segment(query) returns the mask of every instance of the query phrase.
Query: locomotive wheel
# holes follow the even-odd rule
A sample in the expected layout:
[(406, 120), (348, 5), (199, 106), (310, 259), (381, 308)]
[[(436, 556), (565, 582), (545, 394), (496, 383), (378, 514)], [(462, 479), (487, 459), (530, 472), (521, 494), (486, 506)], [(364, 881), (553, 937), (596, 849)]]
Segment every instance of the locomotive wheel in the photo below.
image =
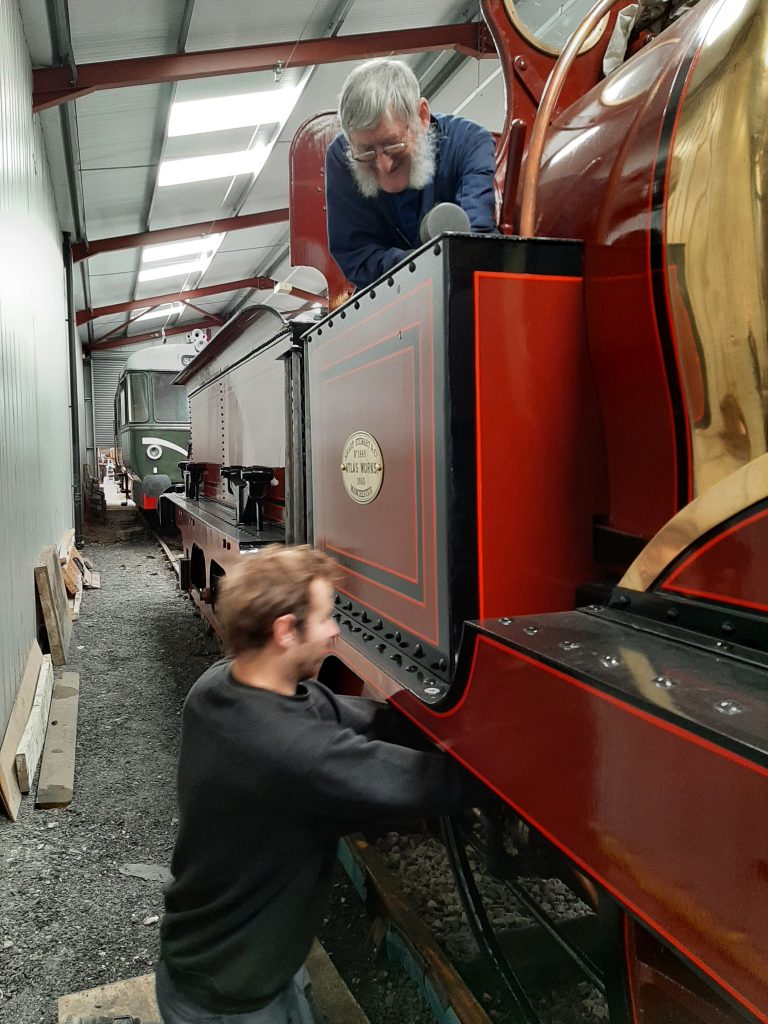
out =
[[(543, 1019), (533, 1004), (548, 990), (562, 985), (564, 979), (588, 983), (606, 1000), (610, 1024), (629, 1024), (631, 1018), (628, 1006), (622, 935), (623, 915), (616, 903), (578, 875), (564, 870), (557, 854), (535, 844), (526, 850), (527, 826), (505, 813), (480, 818), (454, 817), (441, 821), (442, 838), (451, 864), (468, 923), (482, 954), (492, 969), (510, 1011), (510, 1020), (539, 1024)], [(520, 876), (563, 879), (573, 894), (588, 905), (596, 897), (597, 903), (580, 918), (558, 923), (532, 898)], [(506, 930), (496, 928), (481, 890), (483, 878), (502, 883), (509, 899), (534, 920), (534, 925)], [(478, 875), (471, 862), (468, 850), (483, 862), (486, 868)], [(509, 833), (514, 833), (515, 846), (510, 850)], [(507, 829), (506, 839), (502, 842), (501, 825)]]

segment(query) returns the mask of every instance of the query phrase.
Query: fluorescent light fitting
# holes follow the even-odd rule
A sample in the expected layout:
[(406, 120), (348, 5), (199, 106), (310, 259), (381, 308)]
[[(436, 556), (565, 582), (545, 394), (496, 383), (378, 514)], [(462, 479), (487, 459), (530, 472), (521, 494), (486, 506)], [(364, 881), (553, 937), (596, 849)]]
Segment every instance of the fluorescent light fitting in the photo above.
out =
[(225, 235), (224, 233), (217, 233), (198, 238), (192, 238), (182, 241), (148, 246), (142, 250), (142, 263), (158, 262), (167, 259), (171, 260), (188, 255), (198, 255), (209, 257), (216, 253)]
[(285, 87), (276, 89), (245, 94), (176, 103), (172, 106), (168, 123), (168, 136), (172, 137), (284, 122), (291, 113), (298, 97), (296, 87)]
[(161, 162), (158, 174), (158, 186), (165, 186), (234, 176), (245, 173), (258, 174), (262, 168), (266, 158), (266, 146), (259, 144), (252, 149), (238, 152), (187, 158), (166, 160)]
[(133, 323), (146, 320), (175, 315), (184, 311), (187, 307), (182, 303), (175, 303), (168, 305), (160, 306), (150, 309), (136, 318)]
[(210, 261), (199, 257), (194, 260), (181, 262), (157, 267), (150, 267), (139, 271), (138, 278), (139, 282), (156, 280), (169, 277), (186, 276), (193, 273), (205, 271)]

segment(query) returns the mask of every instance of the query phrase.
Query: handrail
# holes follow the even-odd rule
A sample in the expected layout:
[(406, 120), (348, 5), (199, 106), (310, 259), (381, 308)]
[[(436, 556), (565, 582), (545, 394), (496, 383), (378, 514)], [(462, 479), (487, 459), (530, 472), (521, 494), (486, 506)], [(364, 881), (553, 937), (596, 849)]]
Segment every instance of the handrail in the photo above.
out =
[(541, 162), (547, 133), (567, 75), (586, 41), (602, 19), (619, 0), (598, 0), (569, 39), (558, 58), (547, 80), (533, 126), (523, 177), (521, 203), (520, 234), (524, 237), (533, 237), (535, 228), (536, 206), (536, 196), (541, 169)]

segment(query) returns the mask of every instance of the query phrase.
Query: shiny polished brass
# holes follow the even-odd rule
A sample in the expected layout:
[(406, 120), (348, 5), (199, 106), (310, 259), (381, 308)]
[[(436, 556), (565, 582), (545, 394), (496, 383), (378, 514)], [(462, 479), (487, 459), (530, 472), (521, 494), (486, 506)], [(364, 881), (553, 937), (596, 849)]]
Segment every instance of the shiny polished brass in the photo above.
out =
[(766, 265), (768, 230), (768, 5), (764, 0), (725, 0), (712, 6), (712, 17), (683, 99), (671, 147), (665, 224), (666, 268), (670, 307), (688, 407), (693, 460), (694, 496), (703, 495), (725, 478), (768, 451), (768, 269)]
[(727, 519), (758, 501), (768, 497), (768, 454), (764, 454), (712, 487), (673, 517), (646, 546), (629, 568), (620, 582), (621, 587), (641, 591), (648, 590), (669, 564), (697, 539)]

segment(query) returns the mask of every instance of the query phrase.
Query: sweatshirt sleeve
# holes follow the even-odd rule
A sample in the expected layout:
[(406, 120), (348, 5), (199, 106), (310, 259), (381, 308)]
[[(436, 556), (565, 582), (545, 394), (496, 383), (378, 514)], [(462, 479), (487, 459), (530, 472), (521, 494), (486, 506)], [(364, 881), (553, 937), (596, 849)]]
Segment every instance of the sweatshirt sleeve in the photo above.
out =
[(433, 749), (425, 734), (414, 725), (408, 718), (389, 703), (362, 697), (338, 695), (317, 681), (312, 684), (322, 693), (333, 715), (338, 722), (368, 739), (376, 739), (417, 750), (428, 750)]
[(391, 245), (390, 232), (382, 215), (373, 202), (362, 196), (355, 187), (350, 171), (346, 164), (342, 141), (336, 140), (326, 152), (326, 201), (329, 250), (346, 278), (358, 287), (367, 286), (405, 257), (408, 250)]
[(322, 819), (343, 822), (345, 831), (352, 822), (362, 824), (372, 821), (394, 821), (405, 818), (446, 815), (479, 802), (487, 795), (482, 785), (448, 756), (439, 752), (426, 752), (378, 740), (370, 740), (348, 728), (317, 722), (313, 728), (312, 743), (314, 754), (304, 746), (303, 756), (295, 761), (297, 771), (302, 777), (294, 790), (299, 808)]

